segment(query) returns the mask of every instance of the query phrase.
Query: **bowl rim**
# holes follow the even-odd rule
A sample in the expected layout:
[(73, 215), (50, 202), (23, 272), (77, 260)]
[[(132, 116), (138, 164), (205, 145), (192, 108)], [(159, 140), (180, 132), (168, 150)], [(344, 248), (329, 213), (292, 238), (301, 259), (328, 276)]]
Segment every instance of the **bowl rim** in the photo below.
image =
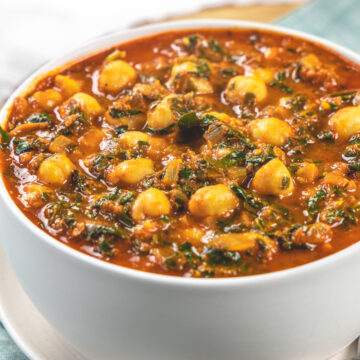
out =
[[(236, 277), (216, 278), (200, 278), (184, 277), (148, 272), (106, 262), (76, 250), (40, 229), (26, 217), (11, 198), (5, 187), (2, 174), (0, 177), (0, 198), (7, 206), (15, 218), (19, 219), (26, 229), (50, 246), (86, 266), (93, 267), (116, 276), (126, 276), (134, 280), (146, 282), (151, 281), (157, 283), (174, 286), (181, 286), (206, 288), (236, 286), (244, 286), (251, 287), (272, 281), (283, 281), (290, 277), (296, 277), (308, 274), (311, 272), (320, 271), (329, 266), (356, 252), (360, 252), (360, 241), (349, 246), (335, 253), (311, 262), (291, 268), (268, 273)], [(251, 21), (219, 19), (197, 19), (193, 20), (185, 20), (164, 22), (128, 29), (122, 29), (93, 38), (78, 46), (66, 51), (64, 55), (49, 61), (26, 78), (9, 97), (0, 111), (0, 126), (5, 123), (10, 108), (15, 98), (28, 89), (31, 84), (38, 78), (49, 72), (89, 54), (100, 51), (114, 45), (140, 38), (169, 31), (197, 29), (225, 29), (238, 28), (243, 29), (264, 30), (297, 37), (314, 43), (330, 50), (355, 63), (360, 64), (360, 55), (350, 49), (318, 36), (276, 25)], [(117, 38), (126, 38), (121, 40)]]

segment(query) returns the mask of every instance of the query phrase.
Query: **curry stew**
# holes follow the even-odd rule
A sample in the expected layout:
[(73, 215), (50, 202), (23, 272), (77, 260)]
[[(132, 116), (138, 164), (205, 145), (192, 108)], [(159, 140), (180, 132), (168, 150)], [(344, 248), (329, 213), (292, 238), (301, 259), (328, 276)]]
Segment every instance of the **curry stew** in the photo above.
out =
[(169, 32), (128, 42), (80, 60), (45, 76), (13, 102), (5, 128), (1, 128), (2, 172), (8, 192), (21, 210), (32, 222), (55, 238), (78, 250), (108, 262), (149, 272), (190, 277), (229, 277), (264, 273), (292, 267), (312, 261), (341, 250), (359, 240), (360, 194), (360, 67), (320, 46), (301, 39), (281, 34), (248, 30), (205, 30)]

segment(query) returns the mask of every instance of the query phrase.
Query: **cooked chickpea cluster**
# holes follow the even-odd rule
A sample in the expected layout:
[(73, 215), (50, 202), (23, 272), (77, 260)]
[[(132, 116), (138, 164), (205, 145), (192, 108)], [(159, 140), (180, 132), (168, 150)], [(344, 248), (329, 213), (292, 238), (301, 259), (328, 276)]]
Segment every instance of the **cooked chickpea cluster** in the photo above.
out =
[(360, 215), (359, 183), (360, 175), (360, 95), (354, 84), (360, 85), (359, 68), (349, 67), (342, 58), (301, 40), (274, 34), (243, 31), (201, 31), (197, 33), (176, 33), (142, 39), (142, 46), (131, 42), (100, 53), (46, 76), (24, 95), (15, 100), (5, 128), (0, 131), (4, 165), (3, 178), (14, 199), (31, 220), (46, 231), (77, 249), (113, 263), (153, 272), (198, 277), (249, 275), (277, 270), (305, 263), (339, 250), (358, 240), (354, 234)]

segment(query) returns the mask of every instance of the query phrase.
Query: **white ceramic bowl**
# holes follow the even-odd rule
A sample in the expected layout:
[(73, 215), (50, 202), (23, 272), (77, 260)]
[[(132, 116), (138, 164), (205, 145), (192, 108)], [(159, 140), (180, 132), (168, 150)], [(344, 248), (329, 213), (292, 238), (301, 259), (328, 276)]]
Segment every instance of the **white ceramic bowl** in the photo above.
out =
[[(76, 251), (49, 236), (30, 222), (20, 211), (10, 198), (1, 179), (0, 184), (0, 219), (1, 239), (11, 263), (22, 285), (37, 308), (67, 341), (92, 360), (294, 360), (316, 359), (324, 360), (348, 344), (360, 334), (360, 281), (356, 278), (360, 271), (360, 243), (328, 257), (309, 264), (278, 272), (247, 277), (220, 279), (200, 279), (173, 277), (142, 272), (106, 263)], [(249, 22), (221, 20), (195, 20), (159, 24), (113, 33), (94, 40), (63, 57), (51, 62), (40, 69), (22, 84), (9, 99), (0, 114), (0, 124), (4, 123), (8, 109), (14, 98), (27, 88), (35, 77), (88, 53), (132, 39), (169, 30), (196, 28), (226, 28), (233, 27), (272, 30), (295, 35), (320, 43), (360, 64), (360, 56), (342, 47), (325, 40), (299, 32), (270, 25)]]

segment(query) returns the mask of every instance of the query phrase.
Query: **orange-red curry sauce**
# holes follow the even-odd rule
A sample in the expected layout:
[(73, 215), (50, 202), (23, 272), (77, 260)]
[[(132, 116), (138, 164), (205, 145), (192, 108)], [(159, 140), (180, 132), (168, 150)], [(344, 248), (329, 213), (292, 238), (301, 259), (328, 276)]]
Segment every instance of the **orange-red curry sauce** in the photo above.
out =
[(256, 274), (288, 268), (309, 262), (341, 250), (358, 240), (360, 205), (359, 199), (360, 143), (360, 78), (359, 67), (327, 49), (300, 39), (275, 33), (232, 29), (169, 32), (128, 42), (91, 56), (46, 76), (24, 95), (14, 101), (5, 129), (1, 130), (4, 181), (12, 198), (30, 220), (49, 234), (77, 250), (111, 263), (155, 273), (197, 277), (224, 277)]

